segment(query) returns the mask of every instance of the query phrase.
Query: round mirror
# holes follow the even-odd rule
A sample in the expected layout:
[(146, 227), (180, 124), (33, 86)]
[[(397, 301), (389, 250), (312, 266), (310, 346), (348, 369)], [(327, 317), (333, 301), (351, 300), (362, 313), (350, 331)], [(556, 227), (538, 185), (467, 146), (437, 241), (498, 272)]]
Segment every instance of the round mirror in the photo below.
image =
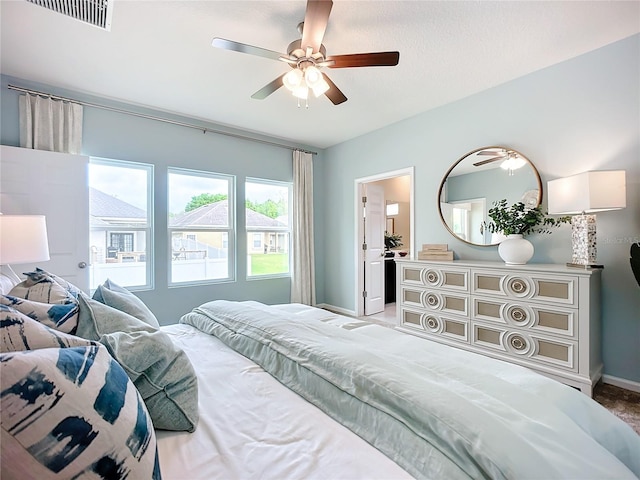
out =
[(506, 199), (509, 206), (517, 202), (522, 202), (530, 208), (537, 207), (542, 200), (542, 185), (539, 173), (533, 164), (522, 154), (512, 149), (499, 146), (492, 146), (477, 149), (468, 153), (458, 160), (446, 173), (441, 183), (438, 194), (439, 210), (442, 221), (453, 236), (467, 243), (482, 246), (497, 245), (504, 237), (481, 228), (483, 222), (488, 220), (488, 211), (495, 201)]

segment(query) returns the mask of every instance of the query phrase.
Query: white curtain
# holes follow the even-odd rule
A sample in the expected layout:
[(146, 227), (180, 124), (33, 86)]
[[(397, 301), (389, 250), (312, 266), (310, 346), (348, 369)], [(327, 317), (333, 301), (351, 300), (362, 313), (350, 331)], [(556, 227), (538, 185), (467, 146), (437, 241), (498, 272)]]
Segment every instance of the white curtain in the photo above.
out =
[(20, 147), (75, 154), (81, 154), (82, 138), (83, 107), (77, 104), (29, 94), (19, 96), (20, 124)]
[(315, 284), (313, 214), (313, 170), (312, 155), (301, 151), (293, 151), (293, 223), (292, 228), (293, 242), (293, 269), (291, 291), (291, 302), (312, 305), (316, 304), (315, 291)]

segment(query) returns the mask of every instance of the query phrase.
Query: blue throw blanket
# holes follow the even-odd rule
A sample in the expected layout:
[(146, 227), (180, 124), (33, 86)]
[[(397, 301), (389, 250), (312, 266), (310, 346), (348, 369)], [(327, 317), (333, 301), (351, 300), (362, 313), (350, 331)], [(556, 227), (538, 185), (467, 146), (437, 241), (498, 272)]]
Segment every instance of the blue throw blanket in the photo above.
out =
[(280, 381), (372, 444), (417, 478), (505, 478), (509, 479), (572, 478), (635, 478), (640, 475), (640, 439), (633, 430), (602, 407), (577, 391), (518, 366), (452, 348), (382, 327), (384, 335), (364, 335), (356, 330), (342, 329), (315, 319), (299, 320), (283, 311), (249, 302), (214, 301), (204, 304), (180, 320), (214, 336), (260, 365)]

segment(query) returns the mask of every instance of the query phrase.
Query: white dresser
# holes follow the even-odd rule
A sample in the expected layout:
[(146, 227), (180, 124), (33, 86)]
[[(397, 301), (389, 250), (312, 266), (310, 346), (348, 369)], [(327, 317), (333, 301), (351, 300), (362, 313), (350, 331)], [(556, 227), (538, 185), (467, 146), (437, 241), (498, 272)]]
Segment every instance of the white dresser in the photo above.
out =
[(589, 396), (602, 374), (600, 309), (600, 270), (581, 270), (553, 264), (531, 264), (519, 266), (507, 266), (501, 262), (459, 261), (446, 262), (397, 259), (397, 329), (442, 343), (525, 366), (564, 383), (576, 387)]

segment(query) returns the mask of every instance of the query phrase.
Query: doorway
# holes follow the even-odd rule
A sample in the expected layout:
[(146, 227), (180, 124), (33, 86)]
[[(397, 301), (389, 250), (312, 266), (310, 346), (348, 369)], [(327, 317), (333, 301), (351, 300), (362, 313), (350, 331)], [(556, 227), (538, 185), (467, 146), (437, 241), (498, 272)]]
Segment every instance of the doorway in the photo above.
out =
[[(384, 315), (388, 318), (390, 310), (395, 309), (395, 302), (367, 302), (368, 288), (372, 288), (375, 293), (379, 281), (387, 289), (395, 286), (385, 285), (384, 272), (377, 263), (371, 264), (373, 260), (367, 252), (371, 252), (370, 245), (375, 249), (379, 245), (384, 245), (384, 232), (390, 225), (402, 238), (402, 250), (409, 252), (409, 256), (415, 255), (414, 234), (414, 166), (372, 176), (355, 179), (355, 199), (356, 239), (355, 244), (356, 274), (357, 283), (356, 288), (355, 310), (357, 316)], [(397, 213), (393, 213), (393, 209), (389, 209), (389, 215), (384, 208), (379, 218), (378, 208), (371, 208), (367, 211), (367, 186), (372, 187), (382, 187), (385, 206), (394, 205), (398, 208)], [(378, 258), (383, 264), (390, 259)], [(378, 256), (384, 255), (384, 246)], [(367, 226), (367, 214), (370, 218)]]

